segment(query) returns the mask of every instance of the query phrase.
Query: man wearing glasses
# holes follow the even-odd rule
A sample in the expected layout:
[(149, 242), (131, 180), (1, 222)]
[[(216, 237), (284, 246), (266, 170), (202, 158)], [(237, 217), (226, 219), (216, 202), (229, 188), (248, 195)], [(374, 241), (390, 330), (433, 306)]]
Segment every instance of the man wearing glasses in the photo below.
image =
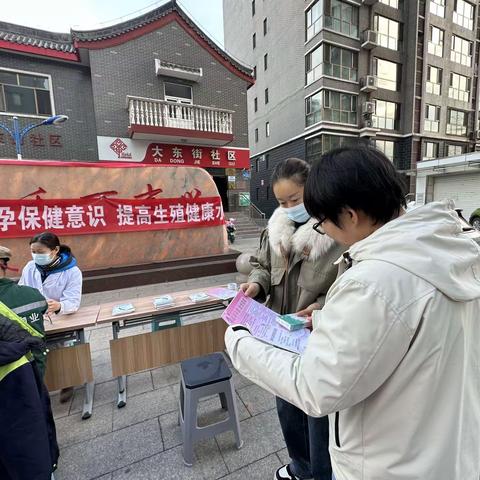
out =
[(332, 468), (337, 480), (478, 480), (480, 471), (480, 247), (464, 234), (456, 212), (449, 209), (446, 204), (438, 201), (405, 213), (404, 182), (389, 160), (376, 149), (358, 146), (334, 150), (324, 155), (312, 168), (305, 187), (304, 202), (308, 212), (319, 221), (312, 227), (320, 234), (325, 234), (349, 248), (340, 260), (343, 273), (329, 290), (324, 308), (313, 315), (313, 330), (303, 355), (296, 355), (263, 343), (255, 338), (243, 327), (229, 327), (225, 336), (227, 348), (235, 368), (254, 382), (313, 416), (329, 415)]

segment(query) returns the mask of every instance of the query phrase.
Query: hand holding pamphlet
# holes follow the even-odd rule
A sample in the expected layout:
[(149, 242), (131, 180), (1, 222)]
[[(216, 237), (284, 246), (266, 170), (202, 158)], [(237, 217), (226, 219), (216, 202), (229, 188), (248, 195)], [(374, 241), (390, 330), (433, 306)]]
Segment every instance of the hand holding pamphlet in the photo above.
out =
[(234, 299), (222, 314), (222, 318), (230, 325), (242, 325), (248, 328), (253, 336), (263, 341), (278, 347), (292, 352), (301, 354), (306, 346), (310, 332), (308, 329), (304, 328), (293, 331), (289, 331), (282, 327), (277, 322), (278, 314), (252, 299), (248, 297), (247, 298), (243, 292), (239, 292)]

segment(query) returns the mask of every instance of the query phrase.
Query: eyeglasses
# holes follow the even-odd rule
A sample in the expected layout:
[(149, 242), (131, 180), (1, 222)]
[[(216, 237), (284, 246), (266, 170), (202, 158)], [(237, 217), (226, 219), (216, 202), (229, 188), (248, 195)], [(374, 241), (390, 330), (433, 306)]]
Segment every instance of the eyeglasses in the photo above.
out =
[(323, 222), (324, 223), (326, 219), (326, 217), (324, 216), (318, 219), (320, 220), (311, 227), (318, 233), (322, 235), (325, 235), (326, 233), (322, 226)]

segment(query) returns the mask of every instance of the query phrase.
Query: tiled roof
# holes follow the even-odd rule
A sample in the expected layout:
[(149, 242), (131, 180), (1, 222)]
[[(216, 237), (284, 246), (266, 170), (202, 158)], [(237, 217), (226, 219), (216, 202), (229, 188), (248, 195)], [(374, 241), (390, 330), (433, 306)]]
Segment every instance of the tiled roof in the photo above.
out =
[(67, 33), (58, 33), (41, 30), (3, 22), (0, 22), (0, 40), (22, 45), (48, 49), (69, 53), (74, 53), (75, 51), (71, 35)]
[(252, 75), (252, 69), (244, 65), (232, 57), (224, 50), (215, 43), (181, 8), (175, 1), (170, 1), (165, 4), (145, 14), (115, 25), (101, 29), (85, 31), (72, 31), (73, 40), (81, 42), (93, 42), (111, 39), (117, 37), (145, 26), (162, 18), (175, 11), (179, 14), (184, 21), (221, 56), (235, 67), (244, 73), (250, 76)]
[(143, 27), (164, 17), (173, 12), (177, 12), (193, 31), (199, 36), (218, 54), (227, 62), (244, 74), (252, 77), (252, 69), (244, 65), (232, 57), (212, 40), (179, 6), (175, 0), (171, 0), (159, 7), (139, 16), (111, 26), (99, 29), (82, 31), (72, 29), (70, 33), (56, 33), (3, 22), (0, 22), (0, 40), (15, 44), (48, 49), (69, 54), (77, 54), (76, 44), (81, 43), (80, 47), (89, 48), (86, 44), (115, 38)]

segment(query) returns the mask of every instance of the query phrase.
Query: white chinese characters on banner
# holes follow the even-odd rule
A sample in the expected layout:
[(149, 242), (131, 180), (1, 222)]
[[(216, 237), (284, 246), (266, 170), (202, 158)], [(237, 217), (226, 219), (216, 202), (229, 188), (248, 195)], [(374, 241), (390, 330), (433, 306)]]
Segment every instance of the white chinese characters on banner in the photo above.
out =
[(203, 226), (214, 226), (221, 225), (225, 219), (220, 199), (215, 197), (203, 198), (193, 197), (189, 199), (181, 198), (176, 199), (154, 200), (149, 199), (141, 201), (135, 200), (122, 200), (118, 202), (106, 201), (102, 204), (96, 203), (92, 205), (82, 198), (70, 203), (63, 200), (54, 200), (46, 204), (40, 199), (34, 202), (30, 200), (11, 200), (11, 205), (6, 203), (0, 205), (0, 236), (7, 238), (26, 237), (42, 231), (55, 231), (61, 234), (78, 234), (125, 231), (136, 231), (153, 230), (165, 228), (185, 228)]

